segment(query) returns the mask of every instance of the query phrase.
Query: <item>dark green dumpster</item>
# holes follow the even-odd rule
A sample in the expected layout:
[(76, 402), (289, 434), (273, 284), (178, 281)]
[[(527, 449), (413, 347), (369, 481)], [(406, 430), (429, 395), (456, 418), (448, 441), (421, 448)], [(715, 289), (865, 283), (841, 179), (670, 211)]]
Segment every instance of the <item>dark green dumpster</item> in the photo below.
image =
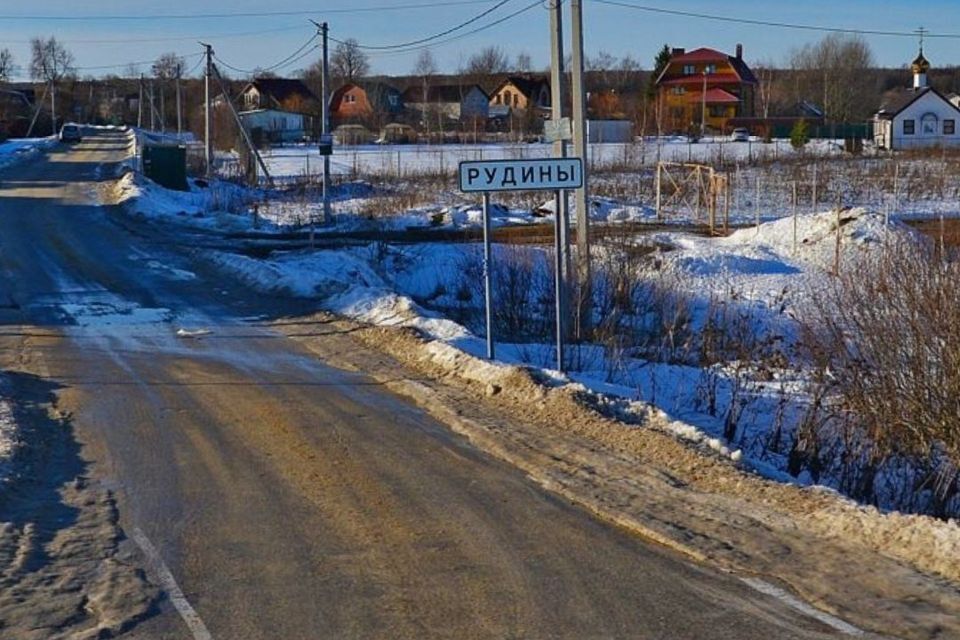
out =
[(144, 145), (142, 152), (142, 163), (144, 175), (160, 185), (169, 189), (184, 191), (188, 191), (186, 167), (186, 147), (178, 145)]

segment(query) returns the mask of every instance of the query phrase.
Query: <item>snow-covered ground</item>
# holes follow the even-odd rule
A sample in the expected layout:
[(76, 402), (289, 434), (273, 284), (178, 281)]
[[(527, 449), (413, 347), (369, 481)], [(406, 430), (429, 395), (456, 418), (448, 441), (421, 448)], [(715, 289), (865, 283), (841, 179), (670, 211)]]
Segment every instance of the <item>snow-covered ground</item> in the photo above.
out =
[(12, 139), (0, 143), (0, 170), (15, 163), (34, 157), (53, 146), (57, 143), (57, 137), (49, 136), (51, 137), (34, 138)]

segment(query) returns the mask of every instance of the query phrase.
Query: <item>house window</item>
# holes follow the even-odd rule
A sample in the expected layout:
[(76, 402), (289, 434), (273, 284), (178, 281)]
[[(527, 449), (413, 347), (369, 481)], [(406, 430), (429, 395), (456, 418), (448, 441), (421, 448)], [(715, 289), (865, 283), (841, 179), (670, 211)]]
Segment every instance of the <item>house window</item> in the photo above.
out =
[(512, 95), (511, 91), (507, 90), (508, 91), (504, 91), (503, 95), (504, 99), (504, 104), (508, 105), (509, 107), (512, 103)]
[(345, 102), (347, 103), (351, 103), (351, 104), (356, 102), (356, 96), (352, 94), (347, 94), (345, 97)]
[(696, 73), (696, 69), (695, 65), (684, 65), (683, 68), (683, 75), (693, 75)]
[(684, 95), (685, 93), (685, 87), (679, 86), (677, 86), (672, 88), (671, 90), (674, 95)]
[(715, 74), (716, 72), (716, 65), (714, 64), (709, 64), (705, 66), (705, 73), (710, 74)]
[(955, 135), (955, 120), (951, 119), (945, 119), (943, 122), (943, 131), (944, 135)]
[(499, 94), (494, 97), (494, 104), (498, 104), (497, 105), (501, 104), (501, 97)]
[(708, 110), (710, 117), (717, 118), (721, 118), (727, 115), (726, 107), (722, 105), (711, 105)]
[(388, 96), (388, 100), (389, 104), (393, 107), (397, 107), (398, 105), (398, 96), (394, 94), (389, 94)]
[(939, 129), (937, 116), (932, 113), (925, 113), (921, 119), (921, 131), (923, 135), (936, 135)]
[(914, 135), (915, 131), (915, 120), (911, 119), (903, 120), (903, 135)]

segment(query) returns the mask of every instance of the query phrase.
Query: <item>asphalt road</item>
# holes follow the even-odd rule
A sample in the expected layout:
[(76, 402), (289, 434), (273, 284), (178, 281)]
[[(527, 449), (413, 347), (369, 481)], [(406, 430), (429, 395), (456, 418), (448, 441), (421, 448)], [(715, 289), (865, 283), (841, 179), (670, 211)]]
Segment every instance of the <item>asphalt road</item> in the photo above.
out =
[[(266, 321), (305, 310), (294, 303), (262, 297), (210, 272), (166, 236), (115, 223), (116, 210), (94, 205), (97, 184), (111, 176), (125, 144), (116, 135), (103, 134), (0, 174), (0, 318), (26, 338), (19, 353), (3, 355), (6, 368), (44, 377), (57, 389), (58, 407), (68, 413), (93, 474), (118, 492), (121, 525), (154, 547), (185, 598), (164, 598), (154, 615), (134, 626), (124, 638), (203, 638), (202, 627), (217, 639), (412, 638), (834, 638), (829, 628), (744, 585), (740, 579), (695, 564), (606, 524), (540, 490), (516, 471), (482, 453), (360, 373), (333, 369), (269, 328)], [(172, 603), (176, 600), (196, 612), (190, 628)], [(177, 329), (211, 331), (201, 339), (177, 337)], [(150, 578), (160, 581), (157, 566), (149, 566)]]

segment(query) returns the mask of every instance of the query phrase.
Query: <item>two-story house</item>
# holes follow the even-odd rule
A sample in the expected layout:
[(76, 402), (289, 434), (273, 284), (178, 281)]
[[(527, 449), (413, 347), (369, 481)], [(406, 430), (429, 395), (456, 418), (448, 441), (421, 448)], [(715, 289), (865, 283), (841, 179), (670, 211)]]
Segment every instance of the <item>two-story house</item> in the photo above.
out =
[(545, 77), (529, 76), (510, 76), (503, 80), (490, 95), (489, 104), (491, 112), (507, 109), (512, 110), (525, 111), (531, 107), (545, 113), (550, 108), (551, 92), (550, 83)]
[(379, 128), (385, 124), (394, 121), (403, 111), (403, 97), (399, 90), (382, 82), (353, 82), (345, 84), (336, 90), (331, 97), (330, 106), (330, 114), (335, 125), (359, 123)]
[(681, 48), (674, 48), (669, 62), (656, 80), (659, 107), (662, 111), (664, 129), (668, 131), (726, 131), (728, 119), (736, 117), (752, 117), (754, 113), (754, 103), (757, 79), (743, 60), (743, 47), (739, 43), (733, 56), (708, 48), (699, 48), (688, 52)]

